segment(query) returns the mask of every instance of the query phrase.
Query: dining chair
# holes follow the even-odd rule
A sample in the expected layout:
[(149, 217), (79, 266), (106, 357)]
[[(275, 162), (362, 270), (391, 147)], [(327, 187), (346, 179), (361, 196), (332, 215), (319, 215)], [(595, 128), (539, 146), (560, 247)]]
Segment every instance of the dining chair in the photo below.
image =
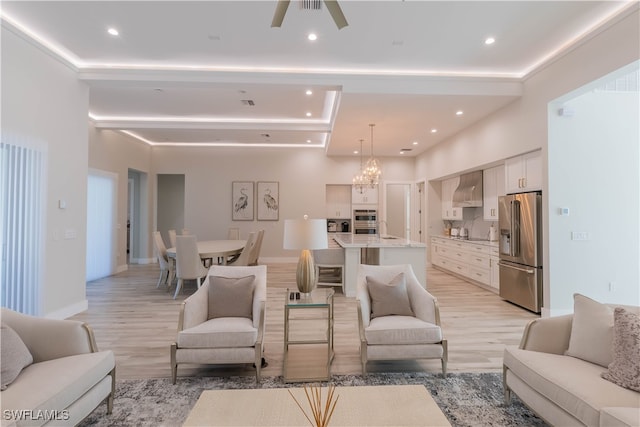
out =
[(235, 227), (230, 227), (228, 230), (228, 237), (227, 235), (228, 240), (239, 240), (240, 238), (240, 232), (239, 228)]
[(242, 251), (238, 257), (234, 260), (227, 263), (227, 265), (238, 266), (249, 266), (251, 252), (256, 243), (257, 235), (255, 232), (250, 232), (246, 243)]
[(170, 286), (173, 280), (174, 272), (173, 264), (167, 255), (167, 250), (161, 235), (160, 231), (154, 231), (153, 234), (154, 239), (154, 243), (160, 268), (160, 276), (156, 288), (158, 288), (163, 281)]
[(255, 243), (251, 249), (249, 255), (248, 266), (254, 266), (258, 265), (258, 261), (262, 244), (264, 234), (265, 230), (263, 229), (257, 232), (255, 239)]
[(175, 300), (182, 287), (185, 280), (196, 280), (198, 289), (201, 284), (201, 279), (207, 275), (208, 269), (202, 263), (198, 250), (196, 236), (194, 235), (176, 236), (176, 276), (178, 280), (174, 297)]
[(169, 238), (171, 246), (171, 247), (175, 248), (176, 246), (176, 231), (175, 229), (171, 229), (169, 230), (168, 231)]

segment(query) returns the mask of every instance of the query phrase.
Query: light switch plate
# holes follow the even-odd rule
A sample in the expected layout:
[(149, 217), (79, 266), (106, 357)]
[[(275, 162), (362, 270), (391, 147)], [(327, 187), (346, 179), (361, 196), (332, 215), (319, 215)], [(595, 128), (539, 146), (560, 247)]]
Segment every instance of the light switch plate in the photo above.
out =
[(572, 232), (571, 235), (571, 239), (575, 241), (585, 241), (590, 240), (590, 233), (588, 232)]

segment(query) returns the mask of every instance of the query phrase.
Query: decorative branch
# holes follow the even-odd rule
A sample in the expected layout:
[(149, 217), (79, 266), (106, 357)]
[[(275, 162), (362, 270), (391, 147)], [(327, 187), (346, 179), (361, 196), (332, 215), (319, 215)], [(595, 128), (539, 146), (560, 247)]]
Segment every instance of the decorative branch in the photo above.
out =
[(334, 399), (335, 386), (329, 384), (328, 389), (327, 398), (323, 406), (322, 401), (322, 387), (312, 385), (308, 389), (306, 385), (303, 386), (306, 397), (311, 410), (311, 418), (306, 412), (290, 390), (287, 390), (305, 416), (312, 427), (328, 427), (331, 418), (335, 409), (339, 396), (338, 394)]

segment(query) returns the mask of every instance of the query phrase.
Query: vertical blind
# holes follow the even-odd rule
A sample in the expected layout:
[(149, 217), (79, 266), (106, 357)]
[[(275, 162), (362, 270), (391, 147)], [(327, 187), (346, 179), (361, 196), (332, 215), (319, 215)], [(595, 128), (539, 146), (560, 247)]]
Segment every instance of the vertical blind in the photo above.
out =
[(116, 178), (110, 174), (92, 170), (88, 177), (87, 206), (87, 238), (86, 261), (86, 280), (90, 281), (105, 277), (114, 273), (114, 261), (115, 210)]
[(0, 211), (2, 251), (2, 260), (0, 269), (1, 291), (1, 305), (23, 313), (36, 315), (40, 313), (39, 294), (41, 278), (43, 218), (42, 214), (44, 191), (43, 179), (45, 154), (40, 150), (6, 141), (8, 137), (3, 134), (0, 144), (0, 196), (1, 206)]

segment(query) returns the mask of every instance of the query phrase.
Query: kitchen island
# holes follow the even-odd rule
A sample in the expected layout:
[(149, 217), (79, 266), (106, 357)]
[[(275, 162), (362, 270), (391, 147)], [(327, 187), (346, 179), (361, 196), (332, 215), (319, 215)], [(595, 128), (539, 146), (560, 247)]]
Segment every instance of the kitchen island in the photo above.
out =
[(378, 236), (340, 233), (332, 236), (333, 240), (344, 249), (345, 259), (345, 296), (350, 297), (356, 297), (358, 266), (362, 263), (380, 265), (411, 264), (417, 278), (422, 285), (426, 286), (426, 244), (388, 235)]

